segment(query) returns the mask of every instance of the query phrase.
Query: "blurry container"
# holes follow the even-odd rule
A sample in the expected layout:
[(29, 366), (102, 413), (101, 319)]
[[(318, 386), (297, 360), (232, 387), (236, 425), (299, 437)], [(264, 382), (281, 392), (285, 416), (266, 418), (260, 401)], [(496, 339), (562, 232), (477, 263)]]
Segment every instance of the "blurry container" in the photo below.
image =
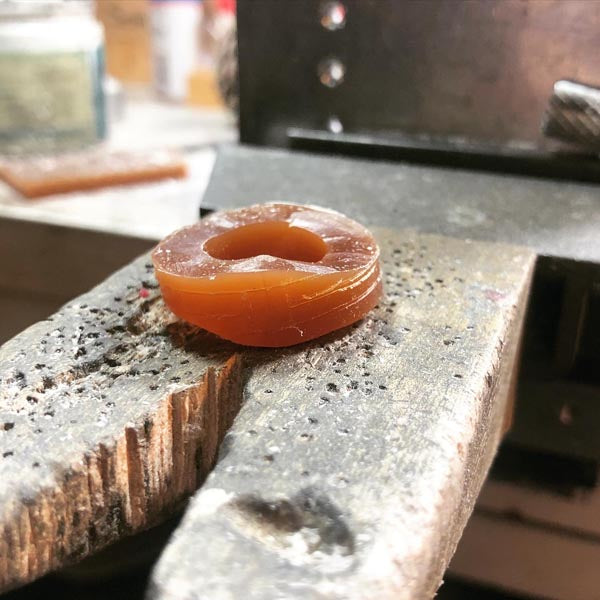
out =
[(100, 26), (86, 9), (90, 7), (86, 2), (69, 3), (46, 1), (0, 1), (0, 153), (50, 152), (84, 147), (102, 139), (106, 136), (105, 106), (102, 85), (104, 71), (103, 34)]
[[(231, 36), (233, 35), (235, 44), (235, 3), (231, 0), (203, 0), (201, 7), (201, 24), (199, 30), (200, 50), (196, 67), (188, 79), (188, 91), (187, 100), (189, 104), (207, 107), (223, 107), (223, 99), (217, 78), (219, 62), (223, 62), (225, 46), (229, 46)], [(237, 64), (237, 53), (230, 56)]]
[(150, 10), (149, 3), (145, 0), (96, 0), (95, 4), (97, 17), (104, 27), (107, 73), (124, 83), (150, 83), (152, 79), (151, 57)]
[(154, 84), (155, 90), (162, 96), (175, 101), (184, 101), (187, 95), (188, 79), (195, 66), (198, 55), (198, 38), (201, 14), (199, 0), (151, 0), (151, 11), (152, 49)]

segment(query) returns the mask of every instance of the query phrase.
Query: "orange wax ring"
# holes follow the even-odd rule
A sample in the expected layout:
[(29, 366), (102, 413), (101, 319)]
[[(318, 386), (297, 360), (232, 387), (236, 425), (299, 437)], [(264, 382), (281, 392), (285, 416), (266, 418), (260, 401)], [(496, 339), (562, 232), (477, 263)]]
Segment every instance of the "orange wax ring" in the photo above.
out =
[(275, 347), (287, 346), (310, 340), (359, 320), (377, 304), (382, 290), (378, 247), (371, 233), (361, 225), (337, 212), (317, 207), (286, 204), (264, 204), (214, 214), (167, 237), (153, 251), (152, 258), (164, 300), (177, 316), (231, 341), (245, 345)]

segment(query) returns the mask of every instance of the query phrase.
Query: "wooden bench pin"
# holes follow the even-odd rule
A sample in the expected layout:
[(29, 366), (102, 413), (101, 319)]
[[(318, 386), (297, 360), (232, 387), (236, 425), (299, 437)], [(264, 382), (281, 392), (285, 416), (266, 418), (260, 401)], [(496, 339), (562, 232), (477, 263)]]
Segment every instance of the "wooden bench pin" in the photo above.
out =
[(256, 598), (416, 599), (433, 597), (470, 513), (501, 436), (534, 259), (532, 252), (511, 246), (462, 241), (407, 231), (373, 230), (381, 249), (384, 294), (378, 306), (357, 324), (304, 344), (283, 349), (260, 349), (238, 346), (176, 319), (164, 306), (149, 257), (142, 257), (48, 319), (26, 330), (0, 348), (0, 589), (10, 589), (80, 559), (118, 539), (157, 524), (197, 490), (184, 519), (154, 571), (148, 594), (154, 600)]

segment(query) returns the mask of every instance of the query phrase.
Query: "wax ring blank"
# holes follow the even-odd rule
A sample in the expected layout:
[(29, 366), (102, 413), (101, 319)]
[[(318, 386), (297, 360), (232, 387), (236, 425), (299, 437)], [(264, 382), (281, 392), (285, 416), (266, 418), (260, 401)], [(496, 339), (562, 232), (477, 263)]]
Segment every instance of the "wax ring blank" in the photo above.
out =
[(381, 295), (381, 278), (378, 247), (371, 233), (361, 225), (337, 212), (313, 206), (282, 204), (262, 204), (236, 210), (215, 213), (198, 223), (175, 232), (160, 243), (151, 254), (164, 301), (178, 317), (238, 344), (273, 347), (287, 346), (310, 340), (357, 321), (375, 306)]

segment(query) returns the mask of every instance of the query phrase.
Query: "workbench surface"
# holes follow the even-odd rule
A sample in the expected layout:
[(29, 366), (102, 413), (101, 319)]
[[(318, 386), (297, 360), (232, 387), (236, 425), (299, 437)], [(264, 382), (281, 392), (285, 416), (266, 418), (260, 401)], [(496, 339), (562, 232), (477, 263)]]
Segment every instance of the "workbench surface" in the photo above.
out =
[(164, 307), (147, 258), (140, 259), (53, 316), (23, 332), (0, 349), (0, 479), (0, 581), (3, 588), (17, 585), (82, 557), (123, 536), (144, 529), (171, 514), (215, 466), (220, 441), (225, 436), (216, 468), (196, 499), (156, 571), (151, 592), (154, 598), (233, 598), (251, 590), (254, 598), (428, 598), (435, 592), (465, 524), (500, 438), (534, 257), (528, 249), (468, 242), (410, 232), (379, 230), (387, 293), (377, 309), (356, 325), (316, 341), (285, 350), (253, 350), (229, 344), (176, 320)]
[(276, 202), (311, 203), (339, 210), (366, 225), (405, 228), (457, 238), (500, 242), (527, 246), (541, 255), (600, 262), (600, 185), (426, 165), (321, 155), (237, 145), (221, 146), (203, 202), (205, 208), (224, 209), (247, 205), (249, 193), (255, 202)]

